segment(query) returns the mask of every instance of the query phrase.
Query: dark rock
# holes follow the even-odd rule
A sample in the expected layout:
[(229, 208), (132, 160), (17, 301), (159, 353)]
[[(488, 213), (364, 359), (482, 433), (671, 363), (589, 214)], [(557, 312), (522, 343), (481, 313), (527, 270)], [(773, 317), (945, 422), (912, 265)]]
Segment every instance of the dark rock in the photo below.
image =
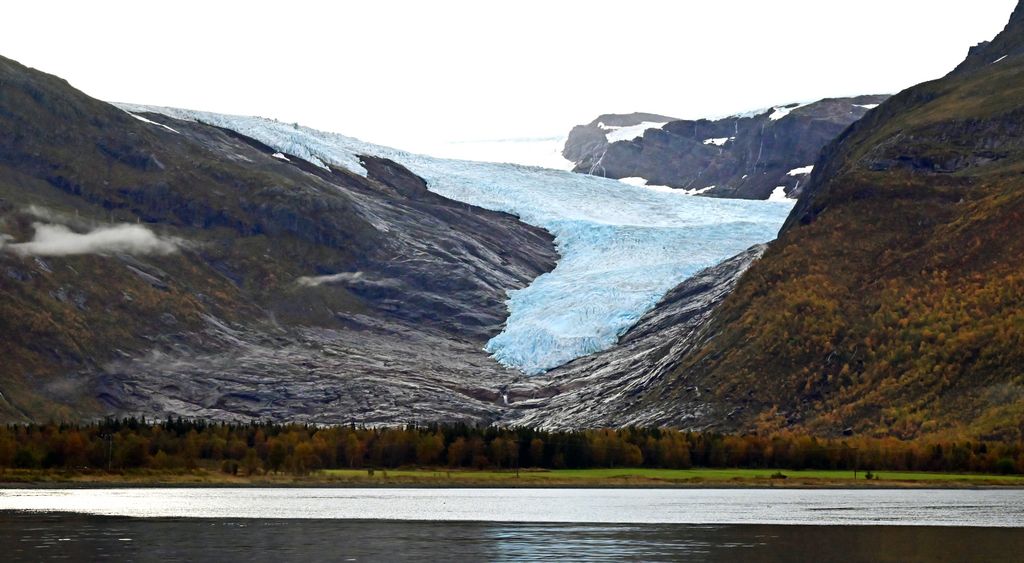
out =
[(31, 274), (33, 258), (0, 251), (0, 387), (6, 400), (0, 406), (0, 421), (133, 414), (155, 416), (173, 414), (235, 420), (252, 417), (323, 422), (403, 423), (450, 420), (485, 422), (499, 418), (496, 389), (516, 375), (492, 361), (481, 348), (505, 322), (507, 291), (520, 288), (555, 265), (553, 237), (510, 216), (450, 201), (426, 190), (424, 181), (390, 160), (364, 156), (368, 177), (318, 167), (297, 158), (277, 159), (269, 147), (224, 129), (147, 114), (148, 123), (72, 89), (67, 83), (0, 57), (0, 220), (17, 241), (32, 236), (30, 206), (41, 207), (80, 231), (101, 225), (142, 222), (155, 233), (181, 242), (179, 252), (164, 256), (98, 255), (51, 257), (44, 276)]
[[(576, 163), (574, 171), (614, 178), (641, 177), (649, 184), (691, 190), (713, 187), (700, 195), (752, 199), (767, 199), (777, 187), (784, 187), (787, 196), (796, 197), (809, 178), (805, 175), (789, 175), (790, 171), (814, 164), (823, 146), (840, 134), (845, 128), (865, 115), (871, 107), (885, 100), (888, 96), (878, 95), (823, 100), (803, 106), (792, 104), (767, 110), (757, 115), (728, 117), (714, 120), (677, 120), (649, 114), (633, 114), (625, 116), (604, 115), (587, 125), (575, 127), (569, 136), (562, 155)], [(635, 125), (645, 121), (668, 122), (659, 129), (648, 129), (636, 139), (609, 143), (606, 137), (608, 126)], [(774, 120), (770, 117), (779, 110), (786, 116)]]

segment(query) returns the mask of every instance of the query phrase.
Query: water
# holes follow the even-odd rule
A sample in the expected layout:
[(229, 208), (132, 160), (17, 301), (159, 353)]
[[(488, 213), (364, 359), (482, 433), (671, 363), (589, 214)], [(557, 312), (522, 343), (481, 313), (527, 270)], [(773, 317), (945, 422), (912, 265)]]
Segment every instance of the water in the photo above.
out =
[(770, 525), (567, 525), (470, 522), (392, 522), (321, 520), (137, 519), (66, 514), (0, 514), (0, 540), (6, 561), (221, 561), (279, 562), (360, 561), (774, 561), (881, 561), (904, 562), (927, 561), (1017, 561), (1024, 550), (1024, 535), (1017, 529), (989, 528), (776, 526)]
[(719, 489), (560, 489), (270, 488), (130, 488), (122, 489), (36, 489), (0, 490), (0, 510), (67, 511), (98, 515), (157, 518), (305, 518), (427, 521), (476, 521), (552, 523), (858, 525), (896, 525), (1006, 527), (1024, 526), (1024, 490), (931, 490)]
[[(661, 191), (597, 177), (521, 165), (463, 161), (431, 157), (365, 143), (349, 137), (255, 117), (234, 116), (184, 110), (125, 105), (130, 111), (151, 111), (228, 128), (321, 166), (331, 165), (366, 174), (358, 155), (377, 155), (399, 162), (426, 180), (430, 190), (457, 201), (517, 215), (523, 221), (552, 232), (561, 258), (554, 270), (535, 279), (527, 288), (509, 293), (509, 314), (504, 331), (491, 340), (485, 348), (501, 363), (529, 374), (540, 373), (582, 356), (609, 348), (671, 289), (701, 269), (716, 264), (756, 244), (773, 240), (790, 211), (793, 203), (691, 197), (679, 191)], [(378, 217), (367, 217), (378, 229), (391, 232), (388, 225)]]
[(1024, 490), (837, 490), (699, 489), (648, 490), (576, 489), (341, 489), (177, 488), (151, 489), (0, 490), (0, 541), (6, 561), (73, 560), (158, 561), (250, 560), (255, 561), (425, 561), (646, 560), (677, 561), (1018, 561), (1024, 550)]

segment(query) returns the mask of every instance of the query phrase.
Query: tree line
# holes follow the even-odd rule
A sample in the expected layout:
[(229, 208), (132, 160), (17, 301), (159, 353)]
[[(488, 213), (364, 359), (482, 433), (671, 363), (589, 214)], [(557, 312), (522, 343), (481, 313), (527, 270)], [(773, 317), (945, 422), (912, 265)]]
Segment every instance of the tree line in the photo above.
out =
[(0, 471), (10, 468), (119, 471), (136, 469), (181, 470), (215, 467), (229, 473), (251, 475), (273, 473), (306, 474), (320, 469), (425, 467), (471, 468), (475, 469), (644, 467), (659, 468), (741, 468), (935, 471), (1024, 474), (1024, 443), (926, 440), (903, 441), (893, 438), (850, 437), (824, 438), (785, 433), (773, 435), (733, 435), (652, 428), (634, 428), (561, 431), (459, 424), (394, 427), (330, 426), (260, 422), (220, 423), (174, 418), (156, 422), (123, 417), (84, 424), (50, 423), (0, 426)]

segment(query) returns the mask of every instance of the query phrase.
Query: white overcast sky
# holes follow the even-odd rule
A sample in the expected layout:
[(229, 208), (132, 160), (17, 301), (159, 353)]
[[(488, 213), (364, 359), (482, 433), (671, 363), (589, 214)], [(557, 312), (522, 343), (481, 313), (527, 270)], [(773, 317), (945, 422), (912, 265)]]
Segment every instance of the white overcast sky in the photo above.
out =
[(419, 147), (425, 142), (557, 135), (604, 112), (650, 111), (680, 117), (712, 116), (783, 103), (843, 95), (895, 92), (916, 83), (941, 76), (963, 59), (970, 45), (992, 38), (1005, 24), (1017, 0), (711, 0), (689, 1), (602, 0), (424, 1), (363, 0), (359, 2), (139, 1), (130, 2), (17, 0), (4, 5), (0, 54), (62, 77), (86, 93), (102, 99), (274, 117), (400, 147)]

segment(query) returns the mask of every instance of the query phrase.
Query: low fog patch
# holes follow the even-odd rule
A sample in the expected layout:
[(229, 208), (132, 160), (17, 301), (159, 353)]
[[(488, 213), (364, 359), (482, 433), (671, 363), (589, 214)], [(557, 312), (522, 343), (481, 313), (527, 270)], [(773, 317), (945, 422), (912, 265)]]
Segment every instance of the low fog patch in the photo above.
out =
[(10, 242), (10, 237), (0, 237), (0, 250), (16, 253), (25, 256), (64, 256), (96, 254), (168, 255), (180, 249), (178, 241), (161, 237), (142, 225), (132, 224), (123, 224), (97, 227), (85, 233), (76, 233), (65, 225), (37, 222), (33, 224), (35, 232), (31, 241), (19, 243)]
[(362, 279), (364, 274), (361, 272), (347, 272), (332, 275), (314, 276), (306, 276), (300, 277), (295, 281), (301, 286), (310, 287), (314, 287), (326, 284), (341, 284), (358, 281)]
[(398, 280), (392, 279), (372, 279), (368, 277), (362, 272), (345, 272), (336, 274), (317, 276), (306, 276), (300, 277), (295, 281), (299, 286), (306, 287), (316, 287), (324, 285), (343, 285), (353, 288), (400, 288), (402, 284)]

